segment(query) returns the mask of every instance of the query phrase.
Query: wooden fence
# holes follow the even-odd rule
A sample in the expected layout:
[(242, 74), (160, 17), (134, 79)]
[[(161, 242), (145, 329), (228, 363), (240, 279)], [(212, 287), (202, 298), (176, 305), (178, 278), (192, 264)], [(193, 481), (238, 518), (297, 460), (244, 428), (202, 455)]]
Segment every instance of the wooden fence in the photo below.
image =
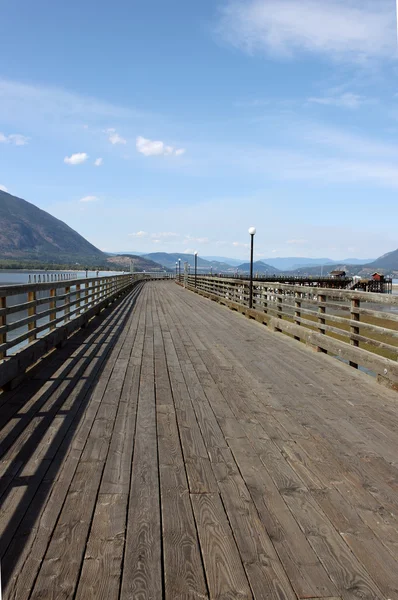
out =
[(6, 286), (0, 286), (0, 388), (20, 378), (28, 368), (38, 361), (41, 357), (60, 344), (77, 329), (86, 325), (89, 320), (121, 295), (129, 291), (142, 280), (150, 277), (139, 274), (128, 274), (112, 276), (96, 277), (84, 279), (63, 279), (37, 283)]
[(253, 308), (249, 309), (249, 280), (242, 280), (197, 276), (195, 285), (195, 275), (189, 275), (184, 278), (185, 286), (267, 325), (273, 330), (282, 332), (313, 347), (318, 351), (333, 355), (345, 361), (355, 368), (359, 367), (377, 376), (381, 380), (398, 389), (398, 296), (365, 292), (340, 290), (285, 284), (274, 282), (253, 281)]

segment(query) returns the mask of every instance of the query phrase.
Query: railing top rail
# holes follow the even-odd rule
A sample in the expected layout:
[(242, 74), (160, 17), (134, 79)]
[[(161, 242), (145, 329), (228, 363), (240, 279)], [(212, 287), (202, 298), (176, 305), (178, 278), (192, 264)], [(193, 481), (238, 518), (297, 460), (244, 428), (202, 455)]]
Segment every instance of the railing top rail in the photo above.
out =
[(105, 275), (96, 277), (53, 280), (51, 281), (4, 285), (0, 285), (0, 297), (15, 295), (33, 291), (37, 292), (38, 291), (47, 290), (55, 288), (60, 288), (71, 287), (79, 284), (83, 284), (93, 282), (98, 282), (102, 280), (117, 279), (123, 277), (130, 277), (131, 275), (127, 273), (122, 273), (115, 275)]
[[(353, 291), (335, 288), (325, 288), (313, 286), (306, 286), (294, 285), (282, 283), (276, 280), (266, 281), (258, 281), (253, 279), (253, 286), (260, 285), (267, 286), (267, 284), (274, 289), (277, 287), (278, 289), (289, 290), (296, 292), (309, 293), (321, 295), (333, 296), (334, 298), (350, 300), (360, 300), (368, 302), (393, 306), (398, 306), (398, 297), (390, 294), (384, 294), (372, 292), (367, 292)], [(236, 285), (249, 284), (249, 279), (210, 277), (204, 279), (222, 283), (228, 283)], [(202, 276), (197, 276), (198, 280)], [(191, 278), (195, 276), (190, 275)]]

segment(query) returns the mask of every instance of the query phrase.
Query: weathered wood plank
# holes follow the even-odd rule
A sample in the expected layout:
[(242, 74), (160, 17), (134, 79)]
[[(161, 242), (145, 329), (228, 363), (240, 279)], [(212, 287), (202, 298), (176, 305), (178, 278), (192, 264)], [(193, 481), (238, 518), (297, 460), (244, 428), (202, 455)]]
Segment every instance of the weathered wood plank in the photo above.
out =
[(137, 413), (137, 422), (130, 490), (130, 499), (127, 519), (126, 540), (121, 592), (121, 598), (157, 599), (162, 597), (163, 587), (161, 568), (161, 535), (159, 489), (159, 472), (157, 450), (154, 369), (153, 326), (151, 310), (152, 295), (148, 291), (146, 310), (146, 328)]
[(193, 494), (191, 498), (199, 535), (210, 594), (210, 598), (219, 599), (251, 599), (252, 595), (232, 533), (224, 510), (218, 494)]

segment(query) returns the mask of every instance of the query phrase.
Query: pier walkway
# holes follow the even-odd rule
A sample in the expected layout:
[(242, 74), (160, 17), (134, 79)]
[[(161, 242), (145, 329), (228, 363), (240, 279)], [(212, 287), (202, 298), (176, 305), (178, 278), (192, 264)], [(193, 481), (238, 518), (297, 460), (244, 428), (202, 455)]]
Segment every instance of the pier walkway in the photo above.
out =
[(329, 356), (313, 352), (308, 347), (170, 282), (154, 281), (132, 291), (68, 339), (66, 345), (50, 354), (22, 385), (0, 396), (0, 550), (4, 600), (119, 600), (270, 599), (287, 600), (315, 598), (353, 600), (398, 599), (398, 394)]

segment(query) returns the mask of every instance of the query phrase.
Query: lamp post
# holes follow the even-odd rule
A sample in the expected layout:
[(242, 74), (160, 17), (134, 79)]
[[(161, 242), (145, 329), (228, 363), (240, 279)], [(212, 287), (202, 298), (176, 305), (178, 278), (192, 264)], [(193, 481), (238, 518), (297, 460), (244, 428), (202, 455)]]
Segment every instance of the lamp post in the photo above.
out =
[(176, 260), (175, 266), (176, 265), (175, 274), (176, 280), (177, 278), (177, 273), (178, 263)]
[(179, 258), (178, 261), (178, 269), (179, 283), (181, 280), (181, 258)]
[(253, 258), (254, 240), (254, 236), (256, 233), (256, 228), (254, 227), (250, 227), (248, 231), (251, 237), (251, 241), (250, 262), (250, 274), (249, 295), (249, 308), (253, 308)]
[(194, 261), (195, 271), (195, 277), (194, 281), (195, 289), (197, 286), (197, 261), (198, 253), (196, 250), (194, 253), (194, 257), (195, 263)]

